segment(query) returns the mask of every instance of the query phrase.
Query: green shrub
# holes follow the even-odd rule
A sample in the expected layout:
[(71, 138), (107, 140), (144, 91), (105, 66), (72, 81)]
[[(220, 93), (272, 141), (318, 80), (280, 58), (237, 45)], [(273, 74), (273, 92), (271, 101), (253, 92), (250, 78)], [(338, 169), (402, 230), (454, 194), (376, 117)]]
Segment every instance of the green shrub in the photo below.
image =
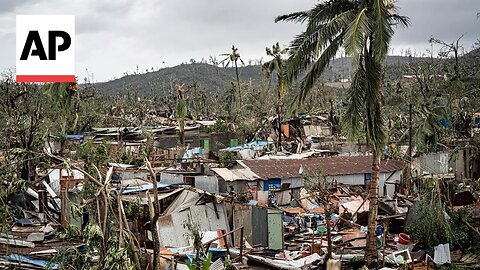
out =
[(440, 244), (450, 243), (451, 245), (453, 238), (453, 231), (444, 209), (445, 209), (440, 197), (440, 192), (437, 179), (433, 179), (431, 183), (425, 183), (420, 201), (416, 202), (410, 209), (410, 217), (412, 217), (406, 229), (412, 239), (425, 245), (430, 249)]

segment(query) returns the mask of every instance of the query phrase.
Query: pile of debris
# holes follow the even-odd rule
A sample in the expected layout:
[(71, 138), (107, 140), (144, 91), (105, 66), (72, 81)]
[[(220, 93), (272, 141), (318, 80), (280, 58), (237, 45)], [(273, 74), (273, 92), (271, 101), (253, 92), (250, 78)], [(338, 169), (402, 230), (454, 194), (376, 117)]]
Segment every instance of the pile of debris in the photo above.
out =
[(66, 241), (65, 236), (60, 235), (62, 224), (73, 224), (79, 228), (82, 226), (82, 213), (73, 213), (70, 202), (79, 202), (78, 192), (83, 189), (84, 174), (77, 170), (67, 170), (60, 168), (63, 166), (54, 166), (45, 174), (41, 175), (37, 183), (26, 189), (24, 193), (14, 195), (9, 198), (9, 202), (20, 214), (11, 226), (8, 231), (0, 233), (0, 253), (6, 255), (0, 259), (0, 265), (7, 268), (12, 266), (16, 269), (42, 269), (46, 268), (57, 269), (58, 265), (53, 258), (61, 249), (74, 248), (80, 250), (85, 249), (85, 244), (78, 242)]

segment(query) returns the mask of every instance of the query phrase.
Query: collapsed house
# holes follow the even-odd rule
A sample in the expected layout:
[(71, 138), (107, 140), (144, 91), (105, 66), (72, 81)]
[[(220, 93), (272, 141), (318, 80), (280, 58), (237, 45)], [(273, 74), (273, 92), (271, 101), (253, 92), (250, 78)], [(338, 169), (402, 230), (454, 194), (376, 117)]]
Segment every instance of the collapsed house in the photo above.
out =
[[(152, 254), (154, 236), (158, 236), (165, 268), (182, 269), (184, 260), (195, 256), (191, 225), (202, 234), (201, 245), (219, 258), (240, 256), (269, 268), (284, 269), (314, 268), (326, 258), (327, 240), (325, 233), (327, 214), (331, 223), (334, 258), (344, 260), (361, 257), (366, 245), (366, 229), (369, 212), (368, 184), (371, 179), (371, 156), (331, 156), (338, 154), (337, 150), (325, 149), (332, 131), (325, 117), (310, 117), (306, 123), (300, 123), (301, 133), (287, 125), (282, 126), (286, 143), (297, 143), (295, 134), (306, 136), (312, 145), (308, 152), (301, 147), (291, 147), (299, 152), (284, 153), (274, 150), (274, 141), (255, 141), (238, 145), (238, 140), (225, 138), (221, 143), (211, 142), (210, 138), (198, 136), (194, 143), (200, 146), (176, 151), (156, 150), (150, 158), (157, 185), (153, 185), (152, 172), (144, 167), (125, 164), (108, 163), (108, 167), (113, 167), (110, 188), (119, 195), (125, 206), (139, 205), (138, 211), (128, 212), (128, 229), (134, 234), (139, 245), (146, 250), (146, 254)], [(82, 227), (89, 219), (75, 214), (72, 206), (83, 204), (79, 194), (86, 179), (80, 171), (56, 165), (44, 175), (40, 187), (28, 188), (26, 194), (30, 210), (23, 209), (25, 218), (19, 220), (9, 233), (0, 237), (1, 248), (9, 255), (0, 259), (0, 264), (11, 266), (21, 264), (44, 268), (57, 250), (48, 246), (52, 238), (52, 225), (41, 220), (47, 216), (63, 226)], [(426, 254), (410, 250), (414, 244), (404, 233), (410, 208), (416, 204), (415, 199), (397, 194), (404, 172), (405, 162), (393, 159), (381, 160), (379, 184), (378, 246), (383, 262), (400, 267), (398, 258), (402, 257), (406, 263), (424, 262)], [(462, 151), (455, 160), (448, 151), (415, 157), (412, 163), (414, 176), (447, 179), (460, 179), (479, 171), (474, 161), (468, 160), (468, 150)], [(96, 129), (91, 135), (69, 136), (77, 144), (88, 138), (94, 139), (95, 143), (106, 141), (132, 153), (138, 153), (145, 142), (139, 128)], [(478, 208), (478, 194), (471, 191), (471, 186), (466, 184), (460, 189), (444, 189), (453, 210)], [(329, 200), (334, 210), (330, 212), (321, 204), (314, 200), (305, 187), (307, 179), (325, 177), (333, 186)], [(147, 129), (154, 134), (156, 147), (162, 144), (176, 144), (176, 130), (173, 126)], [(235, 165), (229, 167), (218, 167), (226, 162), (210, 159), (210, 150), (218, 148), (223, 153), (231, 153), (244, 160), (228, 160)], [(155, 189), (158, 193), (159, 215), (155, 232), (151, 223)], [(466, 252), (450, 260), (474, 263), (479, 259)], [(64, 246), (82, 247), (81, 243), (72, 244), (54, 240)], [(185, 132), (198, 133), (198, 128), (191, 126)], [(108, 175), (103, 168), (99, 174)]]
[[(158, 231), (161, 247), (185, 247), (193, 245), (190, 235), (191, 233), (186, 225), (188, 223), (192, 224), (197, 227), (199, 231), (205, 234), (205, 237), (212, 236), (211, 238), (217, 237), (217, 230), (229, 231), (229, 227), (226, 208), (222, 198), (199, 190), (194, 191), (185, 189), (179, 193), (177, 197), (162, 214), (158, 221)], [(207, 241), (212, 239), (204, 238), (203, 240)]]
[[(125, 206), (139, 204), (139, 210), (128, 213), (128, 228), (135, 235), (140, 246), (146, 249), (148, 254), (152, 253), (153, 233), (159, 237), (164, 268), (183, 269), (185, 260), (195, 255), (191, 231), (186, 224), (194, 224), (202, 236), (201, 245), (220, 259), (230, 255), (234, 257), (243, 255), (251, 263), (256, 263), (271, 269), (286, 269), (315, 268), (326, 256), (327, 240), (324, 229), (326, 213), (324, 205), (319, 205), (305, 189), (305, 179), (316, 174), (326, 177), (330, 183), (334, 183), (329, 201), (335, 209), (331, 215), (332, 235), (334, 258), (346, 261), (363, 255), (366, 243), (366, 232), (369, 204), (366, 186), (371, 178), (371, 156), (337, 156), (290, 159), (276, 158), (237, 161), (233, 168), (223, 168), (202, 164), (200, 168), (185, 170), (181, 166), (153, 168), (158, 184), (154, 186), (151, 172), (145, 168), (124, 164), (112, 164), (110, 188), (120, 194)], [(396, 160), (382, 160), (380, 168), (380, 195), (378, 223), (382, 226), (379, 230), (379, 250), (383, 261), (391, 265), (400, 265), (397, 258), (401, 256), (407, 263), (422, 262), (425, 258), (424, 254), (408, 250), (413, 244), (409, 239), (395, 240), (403, 231), (409, 208), (414, 204), (413, 200), (394, 193), (402, 176), (403, 162)], [(27, 265), (27, 270), (32, 267), (45, 268), (48, 262), (57, 251), (48, 244), (52, 236), (52, 225), (39, 222), (36, 212), (42, 212), (41, 207), (32, 212), (25, 211), (28, 219), (19, 221), (7, 236), (2, 236), (0, 245), (9, 255), (0, 260), (5, 265)], [(48, 190), (29, 189), (26, 193), (34, 207), (36, 201), (43, 201), (40, 205), (46, 206), (45, 214), (61, 223), (81, 227), (85, 220), (72, 214), (69, 203), (75, 203), (75, 195), (86, 180), (79, 170), (66, 169), (59, 164), (46, 172), (44, 187)], [(468, 192), (458, 192), (452, 199), (453, 208), (477, 206), (477, 198)], [(156, 231), (152, 232), (151, 213), (154, 189), (157, 189), (160, 208)], [(462, 261), (471, 264), (476, 262), (477, 258), (466, 252), (459, 255), (452, 255), (451, 261)], [(66, 243), (56, 239), (59, 245), (81, 247), (81, 243)], [(241, 193), (250, 194), (242, 199)], [(49, 199), (44, 200), (44, 192)]]
[(480, 175), (480, 165), (473, 155), (474, 150), (467, 147), (459, 145), (452, 151), (447, 150), (434, 152), (416, 156), (414, 156), (412, 163), (412, 170), (414, 178), (426, 175), (431, 175), (446, 179), (463, 179), (467, 178), (472, 179), (477, 179)]

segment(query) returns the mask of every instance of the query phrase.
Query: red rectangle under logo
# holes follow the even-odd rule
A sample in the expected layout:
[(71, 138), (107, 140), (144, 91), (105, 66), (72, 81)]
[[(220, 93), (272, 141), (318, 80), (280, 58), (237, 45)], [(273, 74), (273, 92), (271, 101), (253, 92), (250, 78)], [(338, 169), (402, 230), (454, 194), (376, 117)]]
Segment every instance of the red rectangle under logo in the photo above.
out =
[(75, 75), (16, 75), (16, 81), (19, 82), (75, 82)]

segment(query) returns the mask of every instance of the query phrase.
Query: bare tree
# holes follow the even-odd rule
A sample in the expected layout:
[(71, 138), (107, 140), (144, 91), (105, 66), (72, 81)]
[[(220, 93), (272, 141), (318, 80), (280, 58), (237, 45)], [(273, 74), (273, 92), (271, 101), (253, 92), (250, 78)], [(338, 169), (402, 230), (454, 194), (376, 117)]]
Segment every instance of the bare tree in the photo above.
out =
[(305, 187), (308, 192), (313, 200), (320, 206), (324, 206), (325, 224), (327, 232), (327, 260), (332, 257), (332, 246), (331, 231), (330, 218), (336, 206), (332, 203), (333, 193), (335, 192), (334, 187), (331, 181), (329, 182), (325, 175), (319, 170), (319, 171), (310, 174), (305, 176), (304, 179)]

